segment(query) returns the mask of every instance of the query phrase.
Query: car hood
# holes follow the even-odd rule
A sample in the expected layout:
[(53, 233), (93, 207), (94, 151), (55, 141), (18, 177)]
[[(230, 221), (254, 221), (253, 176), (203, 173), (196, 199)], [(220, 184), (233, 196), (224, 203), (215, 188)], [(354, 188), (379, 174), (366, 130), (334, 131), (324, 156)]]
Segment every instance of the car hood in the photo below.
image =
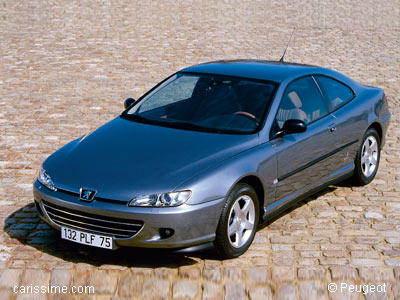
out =
[(182, 183), (205, 169), (214, 165), (243, 151), (256, 146), (258, 142), (258, 134), (244, 135), (220, 134), (177, 129), (141, 123), (118, 117), (90, 134), (74, 141), (66, 145), (50, 156), (44, 163), (44, 167), (58, 188), (77, 193), (83, 186), (98, 191), (96, 196), (113, 200), (128, 201), (135, 196), (156, 193), (169, 192)]

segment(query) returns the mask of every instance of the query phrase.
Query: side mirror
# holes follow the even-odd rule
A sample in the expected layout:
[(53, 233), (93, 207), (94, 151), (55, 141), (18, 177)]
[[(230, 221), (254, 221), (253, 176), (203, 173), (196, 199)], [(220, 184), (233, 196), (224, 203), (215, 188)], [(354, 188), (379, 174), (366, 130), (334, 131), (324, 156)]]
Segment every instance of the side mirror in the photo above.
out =
[(305, 132), (307, 128), (307, 127), (304, 121), (295, 119), (290, 119), (286, 121), (285, 121), (283, 125), (281, 130), (277, 132), (276, 137), (282, 136), (287, 134), (291, 134)]
[(135, 101), (135, 99), (131, 98), (127, 98), (124, 102), (124, 108), (126, 109), (132, 105)]

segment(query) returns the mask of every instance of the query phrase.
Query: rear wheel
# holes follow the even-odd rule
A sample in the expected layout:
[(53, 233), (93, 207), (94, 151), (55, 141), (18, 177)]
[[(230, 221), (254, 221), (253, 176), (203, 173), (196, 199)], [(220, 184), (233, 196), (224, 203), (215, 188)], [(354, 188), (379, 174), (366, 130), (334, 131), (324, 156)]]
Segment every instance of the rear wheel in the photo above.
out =
[(219, 255), (224, 258), (232, 258), (237, 257), (244, 253), (250, 246), (255, 236), (259, 218), (259, 203), (257, 195), (253, 188), (247, 184), (241, 183), (236, 186), (229, 194), (221, 215), (219, 221), (214, 244), (216, 250)]
[(375, 129), (371, 128), (367, 130), (364, 136), (359, 149), (357, 153), (353, 178), (354, 183), (358, 185), (365, 185), (370, 183), (374, 178), (377, 172), (379, 166), (380, 156), (380, 139), (378, 134)]

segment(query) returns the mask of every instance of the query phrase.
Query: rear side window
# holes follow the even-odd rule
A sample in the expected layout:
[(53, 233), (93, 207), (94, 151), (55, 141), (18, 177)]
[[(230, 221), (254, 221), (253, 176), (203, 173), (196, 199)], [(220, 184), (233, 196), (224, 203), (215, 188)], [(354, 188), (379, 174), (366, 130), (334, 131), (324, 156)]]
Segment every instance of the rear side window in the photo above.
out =
[(331, 110), (334, 110), (339, 107), (350, 101), (354, 97), (354, 93), (350, 88), (336, 80), (323, 76), (314, 76), (316, 79), (326, 98)]

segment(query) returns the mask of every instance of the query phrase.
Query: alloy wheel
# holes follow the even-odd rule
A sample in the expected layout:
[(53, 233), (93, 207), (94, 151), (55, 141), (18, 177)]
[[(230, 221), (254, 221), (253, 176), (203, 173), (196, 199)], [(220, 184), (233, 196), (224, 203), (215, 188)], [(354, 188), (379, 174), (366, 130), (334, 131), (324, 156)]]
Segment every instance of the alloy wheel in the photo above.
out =
[(231, 209), (228, 220), (228, 229), (227, 227), (229, 241), (231, 245), (235, 248), (240, 248), (248, 241), (251, 236), (255, 226), (255, 208), (253, 200), (250, 196), (246, 195), (240, 195), (235, 201)]
[(370, 135), (366, 139), (362, 147), (361, 158), (361, 168), (364, 175), (364, 176), (369, 177), (373, 174), (377, 166), (378, 158), (378, 145), (377, 141), (374, 136)]

